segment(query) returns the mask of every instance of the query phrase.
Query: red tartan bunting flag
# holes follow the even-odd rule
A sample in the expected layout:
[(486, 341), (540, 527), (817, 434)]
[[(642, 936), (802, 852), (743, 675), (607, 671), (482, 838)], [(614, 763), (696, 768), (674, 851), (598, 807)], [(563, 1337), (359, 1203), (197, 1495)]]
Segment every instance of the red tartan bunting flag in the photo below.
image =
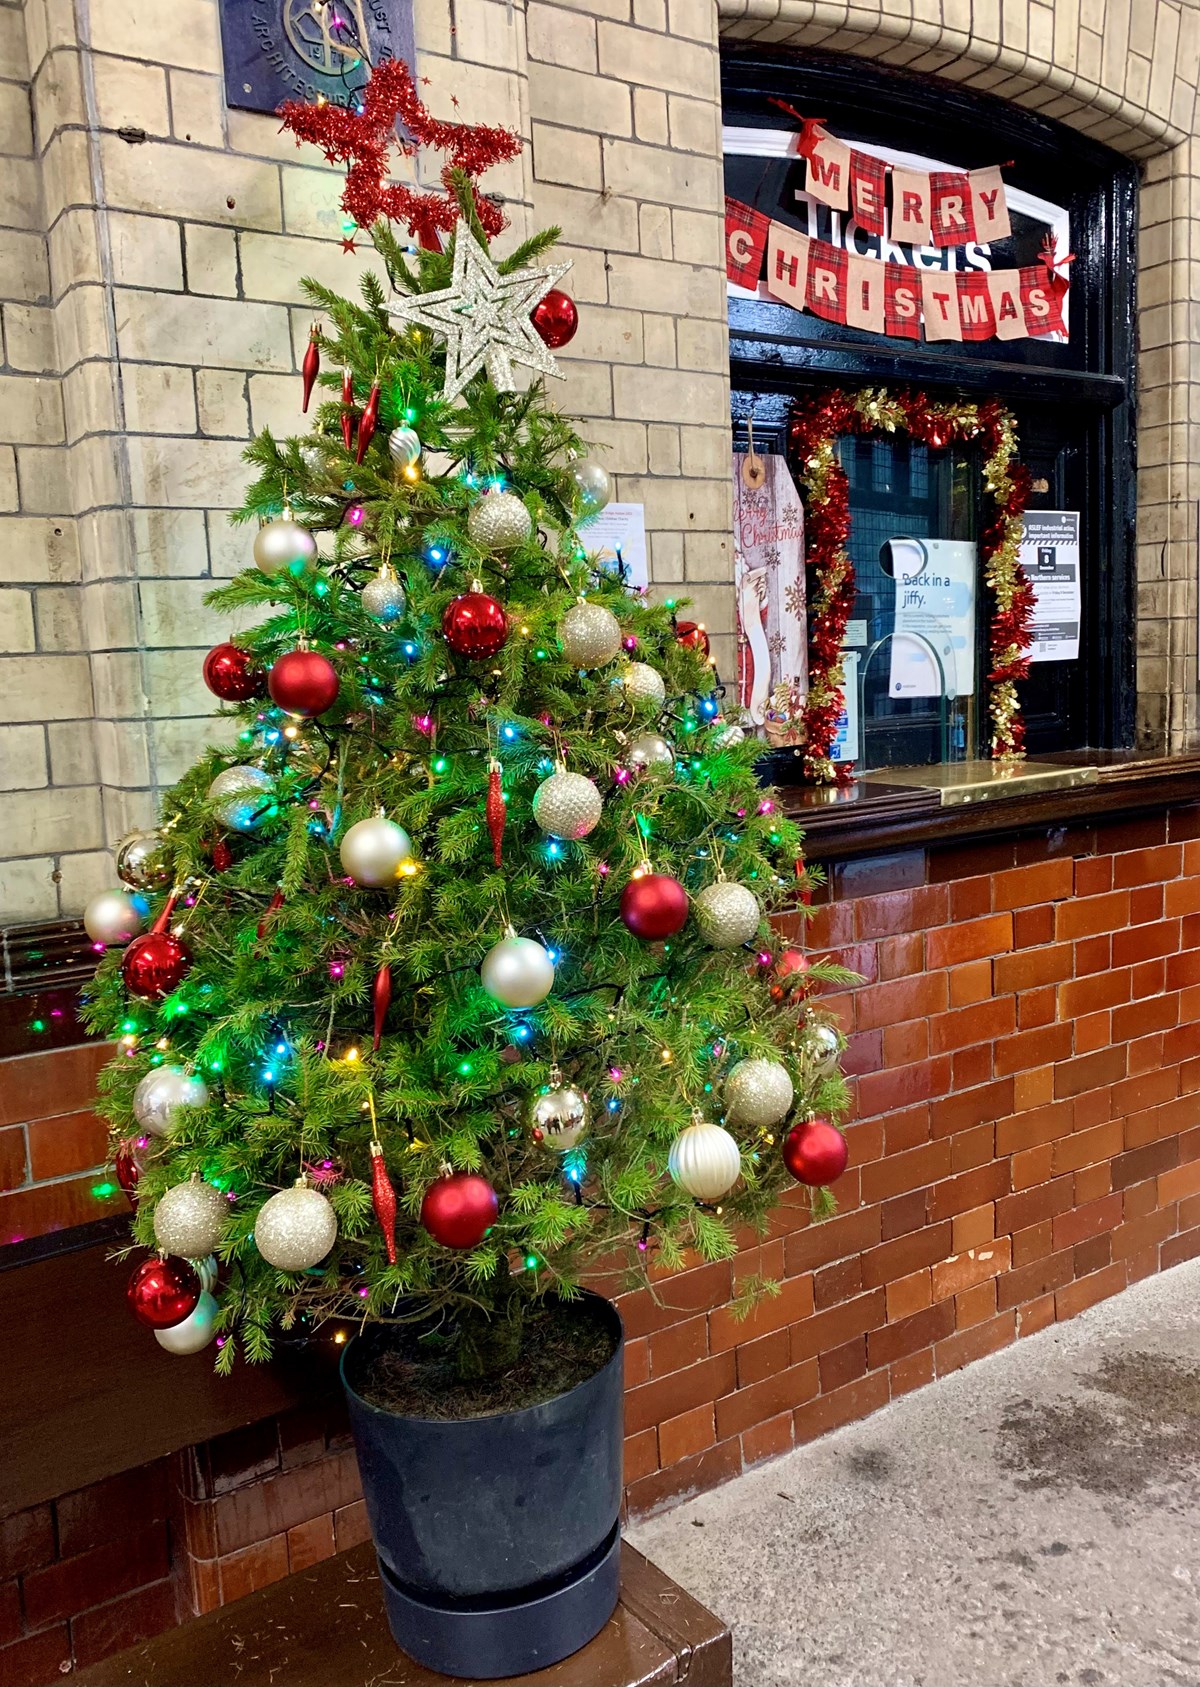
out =
[(921, 339), (921, 297), (918, 273), (898, 263), (889, 261), (884, 265), (885, 277), (885, 334), (916, 340)]
[(852, 149), (850, 157), (850, 209), (856, 221), (868, 233), (882, 237), (885, 231), (884, 218), (887, 166), (883, 159)]
[(973, 201), (969, 176), (964, 172), (936, 171), (930, 173), (930, 215), (932, 243), (939, 248), (976, 241), (974, 218)]
[(726, 271), (728, 279), (738, 285), (752, 289), (757, 287), (772, 222), (765, 215), (727, 196), (725, 202)]
[(995, 334), (995, 322), (989, 289), (987, 272), (971, 271), (958, 274), (958, 306), (962, 339), (969, 341), (979, 341), (993, 338)]
[(806, 302), (808, 310), (822, 319), (842, 324), (846, 323), (846, 299), (847, 253), (823, 241), (812, 240), (810, 246), (807, 297)]
[(1045, 266), (1023, 266), (1019, 271), (1021, 300), (1026, 330), (1030, 337), (1041, 337), (1054, 332), (1062, 332), (1064, 328), (1059, 299), (1049, 285)]

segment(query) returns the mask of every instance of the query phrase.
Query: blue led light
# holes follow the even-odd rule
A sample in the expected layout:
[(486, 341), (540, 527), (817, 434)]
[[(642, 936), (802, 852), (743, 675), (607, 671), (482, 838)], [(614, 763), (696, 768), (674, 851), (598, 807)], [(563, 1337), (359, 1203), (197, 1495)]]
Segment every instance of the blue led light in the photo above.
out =
[(275, 1078), (275, 1074), (272, 1068), (266, 1068), (262, 1074), (262, 1079), (264, 1083), (273, 1084)]
[(501, 730), (501, 735), (505, 740), (510, 742), (514, 740), (520, 735), (517, 727), (511, 723), (506, 723)]

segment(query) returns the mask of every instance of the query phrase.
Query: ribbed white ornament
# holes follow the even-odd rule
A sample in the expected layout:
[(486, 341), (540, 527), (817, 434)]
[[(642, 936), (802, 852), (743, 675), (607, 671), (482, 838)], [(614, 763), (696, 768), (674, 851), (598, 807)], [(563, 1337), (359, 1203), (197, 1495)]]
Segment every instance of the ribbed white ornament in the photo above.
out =
[(709, 1121), (699, 1120), (684, 1129), (676, 1138), (669, 1152), (668, 1169), (673, 1180), (690, 1195), (699, 1200), (714, 1201), (724, 1196), (736, 1183), (741, 1171), (741, 1155), (736, 1141), (727, 1130)]

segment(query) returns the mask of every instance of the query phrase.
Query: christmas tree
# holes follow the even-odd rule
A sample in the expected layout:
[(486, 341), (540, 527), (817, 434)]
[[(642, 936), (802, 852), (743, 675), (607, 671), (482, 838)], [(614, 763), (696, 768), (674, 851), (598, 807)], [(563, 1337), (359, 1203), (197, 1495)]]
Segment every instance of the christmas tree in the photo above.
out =
[[(800, 835), (753, 773), (761, 747), (724, 714), (705, 635), (589, 552), (588, 521), (608, 498), (608, 477), (538, 382), (516, 391), (514, 363), (548, 375), (576, 320), (547, 231), (497, 259), (488, 248), (502, 221), (476, 178), (519, 143), (502, 131), (435, 125), (449, 160), (442, 194), (383, 186), (387, 135), (399, 114), (412, 134), (428, 121), (403, 65), (375, 71), (362, 112), (292, 108), (288, 124), (349, 164), (346, 209), (371, 232), (392, 287), (367, 274), (359, 304), (306, 282), (327, 324), (313, 331), (302, 388), (312, 430), (285, 441), (261, 432), (245, 454), (257, 473), (237, 520), (258, 524), (251, 565), (208, 602), (258, 626), (209, 653), (204, 677), (229, 708), (227, 743), (206, 753), (165, 798), (159, 830), (127, 840), (117, 862), (126, 887), (89, 908), (89, 931), (114, 947), (100, 965), (89, 1008), (94, 1026), (120, 1041), (103, 1086), (118, 1175), (135, 1200), (134, 1312), (192, 1347), (219, 1331), (218, 1367), (267, 1357), (278, 1332), (335, 1319), (439, 1317), (466, 1375), (482, 1366), (498, 1325), (510, 1352), (530, 1304), (576, 1294), (589, 1260), (622, 1256), (632, 1285), (655, 1269), (729, 1257), (795, 1178), (820, 1187), (842, 1170), (840, 1039), (809, 998), (815, 980), (845, 976), (782, 946), (769, 915), (801, 906), (815, 877), (800, 862)], [(389, 217), (423, 241), (404, 245)]]

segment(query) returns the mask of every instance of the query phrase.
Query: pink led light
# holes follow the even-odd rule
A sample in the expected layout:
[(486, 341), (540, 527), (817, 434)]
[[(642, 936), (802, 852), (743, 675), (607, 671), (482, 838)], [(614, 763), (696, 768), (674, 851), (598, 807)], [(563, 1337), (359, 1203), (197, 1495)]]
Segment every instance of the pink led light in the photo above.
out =
[(614, 776), (615, 782), (619, 785), (624, 785), (628, 783), (631, 777), (630, 771), (626, 768), (622, 767), (618, 767), (615, 771)]
[(761, 815), (765, 815), (774, 811), (774, 804), (772, 800), (768, 798), (763, 800), (759, 805), (758, 812)]
[(319, 800), (314, 798), (310, 800), (308, 805), (310, 809), (315, 811), (319, 809), (320, 805)]
[(344, 518), (347, 524), (356, 527), (361, 526), (364, 519), (365, 513), (363, 506), (356, 504), (348, 507)]
[(609, 1076), (614, 1083), (619, 1083), (623, 1080), (624, 1074), (621, 1068), (614, 1066), (609, 1068)]
[(741, 818), (745, 816), (746, 812), (745, 808), (739, 808), (737, 811), (737, 817)]
[(645, 1253), (649, 1244), (643, 1239), (638, 1241), (637, 1246), (638, 1251)]
[(413, 717), (413, 726), (420, 732), (427, 735), (432, 734), (434, 723), (432, 717), (428, 714), (418, 715)]
[(759, 965), (765, 968), (770, 966), (773, 958), (770, 952), (759, 952), (758, 959)]
[(357, 1293), (360, 1298), (366, 1299), (369, 1295), (369, 1289), (365, 1286), (358, 1288)]
[(91, 944), (92, 951), (103, 954), (106, 946), (103, 942), (97, 941)]
[(610, 869), (608, 862), (601, 862), (598, 867), (599, 876), (605, 877), (609, 875)]
[(634, 635), (627, 635), (623, 640), (623, 648), (628, 652), (633, 652), (638, 647), (638, 638)]
[(332, 962), (329, 967), (329, 976), (334, 979), (339, 979), (343, 977), (345, 969), (343, 964), (339, 962)]

